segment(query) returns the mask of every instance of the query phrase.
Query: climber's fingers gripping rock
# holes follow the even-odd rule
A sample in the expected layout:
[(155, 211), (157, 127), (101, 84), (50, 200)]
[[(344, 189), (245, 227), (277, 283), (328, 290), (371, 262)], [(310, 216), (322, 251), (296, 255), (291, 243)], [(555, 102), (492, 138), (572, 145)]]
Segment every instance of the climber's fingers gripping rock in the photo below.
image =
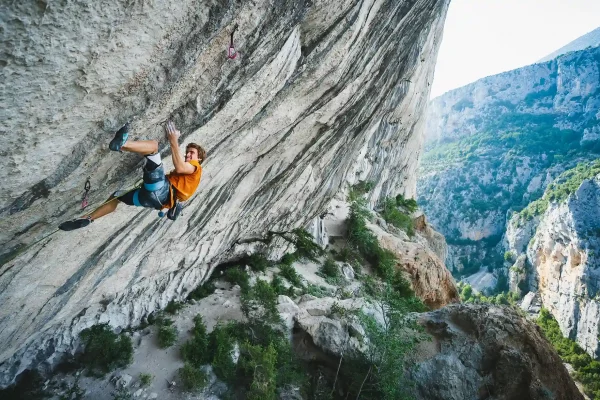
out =
[(172, 140), (172, 139), (177, 140), (179, 139), (180, 133), (176, 128), (173, 122), (172, 121), (168, 121), (165, 127), (167, 139)]

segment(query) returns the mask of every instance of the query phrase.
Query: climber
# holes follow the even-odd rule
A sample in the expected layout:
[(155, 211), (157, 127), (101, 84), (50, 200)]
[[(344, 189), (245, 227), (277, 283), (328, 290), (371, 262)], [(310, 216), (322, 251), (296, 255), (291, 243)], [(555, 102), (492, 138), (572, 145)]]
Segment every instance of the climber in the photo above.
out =
[(166, 135), (171, 147), (174, 169), (169, 175), (165, 175), (156, 140), (134, 141), (128, 141), (129, 125), (126, 124), (118, 130), (109, 145), (109, 149), (113, 151), (127, 151), (143, 155), (146, 159), (143, 177), (143, 185), (139, 188), (128, 192), (120, 196), (113, 195), (103, 204), (90, 214), (60, 224), (59, 229), (66, 231), (74, 230), (87, 226), (96, 219), (115, 211), (119, 202), (132, 206), (139, 206), (157, 209), (172, 208), (177, 205), (177, 200), (185, 201), (194, 193), (198, 186), (201, 178), (202, 170), (201, 164), (206, 159), (206, 153), (202, 147), (194, 143), (189, 143), (186, 148), (185, 157), (180, 154), (178, 140), (180, 133), (172, 122), (168, 121), (165, 128)]

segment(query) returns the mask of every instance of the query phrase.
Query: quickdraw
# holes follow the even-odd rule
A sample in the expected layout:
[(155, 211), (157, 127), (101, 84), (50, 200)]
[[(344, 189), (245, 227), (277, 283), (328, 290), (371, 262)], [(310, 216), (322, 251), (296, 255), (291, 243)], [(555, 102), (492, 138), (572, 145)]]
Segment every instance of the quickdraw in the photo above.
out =
[(91, 188), (91, 186), (90, 177), (88, 177), (85, 183), (84, 188), (84, 193), (82, 197), (81, 209), (85, 209), (89, 204), (89, 192)]
[(231, 33), (230, 44), (228, 49), (228, 53), (227, 57), (230, 59), (234, 59), (237, 57), (237, 53), (234, 46), (234, 42), (233, 38), (234, 34), (237, 29), (237, 25), (236, 25)]

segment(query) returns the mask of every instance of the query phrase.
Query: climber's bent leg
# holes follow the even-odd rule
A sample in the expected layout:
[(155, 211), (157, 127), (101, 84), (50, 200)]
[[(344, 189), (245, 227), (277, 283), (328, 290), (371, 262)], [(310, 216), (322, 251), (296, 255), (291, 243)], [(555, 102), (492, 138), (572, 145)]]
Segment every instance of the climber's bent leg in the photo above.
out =
[(109, 149), (115, 151), (126, 151), (144, 155), (150, 155), (158, 152), (158, 142), (155, 140), (133, 141), (128, 141), (129, 129), (129, 123), (127, 123), (118, 130), (109, 145)]
[(158, 152), (158, 141), (154, 140), (145, 140), (141, 141), (127, 141), (121, 146), (121, 150), (124, 151), (131, 152), (143, 155), (148, 155), (153, 154)]

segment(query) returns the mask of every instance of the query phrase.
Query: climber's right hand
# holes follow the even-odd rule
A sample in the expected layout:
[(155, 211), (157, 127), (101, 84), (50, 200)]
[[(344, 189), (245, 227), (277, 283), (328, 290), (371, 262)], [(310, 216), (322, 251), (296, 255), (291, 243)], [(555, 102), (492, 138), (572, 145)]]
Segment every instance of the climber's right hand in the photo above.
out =
[(180, 133), (176, 128), (173, 122), (169, 120), (165, 126), (166, 134), (168, 140), (177, 142), (180, 136)]

